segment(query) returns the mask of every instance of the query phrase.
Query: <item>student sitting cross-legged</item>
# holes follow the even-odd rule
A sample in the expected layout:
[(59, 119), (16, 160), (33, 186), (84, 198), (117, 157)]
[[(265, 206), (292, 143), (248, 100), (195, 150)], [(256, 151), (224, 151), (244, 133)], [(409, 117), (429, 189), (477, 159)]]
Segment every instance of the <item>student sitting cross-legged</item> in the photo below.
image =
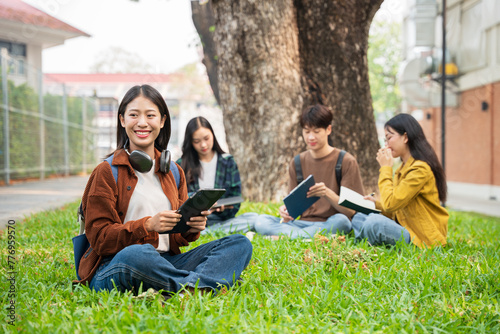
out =
[[(300, 153), (300, 165), (304, 178), (312, 174), (315, 180), (316, 184), (309, 189), (308, 197), (318, 196), (321, 198), (302, 214), (299, 220), (294, 220), (288, 213), (284, 204), (279, 209), (280, 217), (266, 215), (259, 215), (255, 224), (255, 231), (261, 234), (275, 236), (284, 235), (294, 238), (310, 238), (320, 231), (324, 231), (328, 233), (349, 233), (352, 228), (350, 219), (355, 212), (338, 204), (340, 184), (360, 193), (364, 193), (361, 177), (356, 159), (350, 153), (345, 153), (341, 165), (341, 181), (339, 186), (336, 175), (335, 170), (341, 150), (332, 146), (328, 142), (328, 137), (333, 129), (331, 125), (333, 117), (331, 111), (323, 105), (315, 105), (306, 108), (301, 116), (300, 123), (304, 140), (307, 146), (307, 151)], [(289, 192), (298, 185), (295, 163), (293, 158), (289, 166)]]
[(191, 291), (198, 289), (216, 293), (223, 287), (232, 287), (251, 260), (252, 245), (246, 237), (239, 235), (232, 235), (197, 246), (184, 253), (179, 249), (197, 240), (205, 228), (208, 211), (203, 211), (200, 216), (192, 217), (187, 223), (189, 229), (183, 233), (168, 233), (176, 227), (182, 217), (177, 210), (188, 197), (186, 180), (183, 171), (169, 161), (167, 149), (171, 131), (170, 115), (164, 99), (158, 91), (149, 85), (133, 86), (124, 96), (118, 108), (117, 121), (117, 149), (112, 153), (113, 158), (98, 165), (91, 174), (82, 199), (82, 208), (85, 218), (85, 232), (91, 246), (81, 260), (78, 272), (82, 283), (97, 291), (107, 290), (132, 291), (136, 293), (150, 288), (172, 294), (184, 289)]

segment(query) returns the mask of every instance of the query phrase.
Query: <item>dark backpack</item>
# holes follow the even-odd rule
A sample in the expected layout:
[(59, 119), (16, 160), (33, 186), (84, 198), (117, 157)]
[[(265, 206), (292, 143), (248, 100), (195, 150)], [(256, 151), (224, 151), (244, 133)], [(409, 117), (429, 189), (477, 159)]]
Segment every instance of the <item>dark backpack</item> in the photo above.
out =
[[(337, 183), (340, 189), (340, 184), (342, 177), (342, 164), (344, 156), (347, 152), (343, 150), (341, 150), (338, 157), (335, 168), (335, 172)], [(301, 164), (300, 159), (300, 154), (299, 154), (294, 157), (294, 161), (297, 178), (297, 183), (300, 184), (303, 180), (303, 176)]]
[[(85, 226), (85, 221), (83, 211), (82, 202), (78, 209), (78, 222), (80, 225), (79, 235), (72, 238), (73, 245), (74, 249), (75, 268), (78, 281), (81, 279), (78, 274), (79, 265), (82, 257), (86, 252), (90, 246), (90, 244), (84, 232)], [(172, 171), (176, 184), (177, 188), (179, 188), (180, 182), (180, 176), (179, 171), (175, 162), (171, 161), (170, 164), (170, 171)], [(112, 165), (112, 161), (114, 156), (114, 154), (104, 160), (110, 165), (115, 182), (117, 182), (118, 176), (118, 166)]]

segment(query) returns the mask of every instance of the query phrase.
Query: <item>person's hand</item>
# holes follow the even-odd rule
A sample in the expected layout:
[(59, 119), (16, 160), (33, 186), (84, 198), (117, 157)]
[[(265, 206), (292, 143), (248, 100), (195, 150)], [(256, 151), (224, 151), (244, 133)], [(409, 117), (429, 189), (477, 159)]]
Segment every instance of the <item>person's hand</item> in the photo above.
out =
[(145, 227), (148, 232), (154, 231), (159, 232), (167, 232), (173, 229), (180, 220), (181, 216), (182, 215), (172, 210), (167, 210), (158, 213), (154, 216), (148, 219), (145, 223)]
[(182, 235), (185, 235), (194, 233), (198, 233), (206, 229), (207, 216), (211, 213), (208, 210), (206, 211), (201, 212), (201, 216), (191, 217), (190, 221), (186, 222), (186, 224), (191, 227), (190, 228), (187, 232)]
[(231, 209), (235, 207), (231, 205), (230, 206), (226, 206), (222, 205), (223, 206), (218, 207), (209, 211), (214, 212), (222, 212), (226, 209)]
[(390, 148), (385, 147), (378, 150), (376, 159), (381, 167), (387, 166), (392, 167), (393, 163), (393, 161), (392, 152)]
[(285, 205), (281, 205), (279, 209), (280, 216), (282, 217), (282, 221), (285, 222), (285, 223), (293, 220), (293, 218), (289, 215)]
[(371, 193), (370, 195), (367, 195), (363, 197), (365, 200), (369, 200), (373, 202), (376, 202), (375, 196), (374, 198), (375, 193)]
[(308, 198), (313, 197), (322, 197), (327, 196), (327, 195), (329, 188), (322, 182), (318, 182), (320, 183), (317, 183), (311, 187), (310, 187), (308, 193), (307, 191), (307, 196)]

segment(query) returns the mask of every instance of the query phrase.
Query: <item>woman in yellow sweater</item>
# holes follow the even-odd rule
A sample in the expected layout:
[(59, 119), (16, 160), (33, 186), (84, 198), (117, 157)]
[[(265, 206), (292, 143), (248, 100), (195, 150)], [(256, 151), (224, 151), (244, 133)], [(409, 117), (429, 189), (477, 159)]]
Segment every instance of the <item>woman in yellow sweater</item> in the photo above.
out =
[[(445, 202), (447, 189), (444, 171), (434, 151), (428, 142), (419, 123), (409, 114), (399, 114), (388, 121), (385, 125), (385, 136), (386, 146), (378, 151), (376, 160), (380, 163), (379, 187), (381, 200), (377, 201), (371, 196), (364, 197), (376, 202), (377, 208), (381, 209), (383, 214), (374, 214), (366, 215), (358, 212), (352, 219), (353, 230), (357, 239), (367, 239), (371, 245), (384, 244), (394, 245), (398, 241), (402, 239), (407, 243), (412, 243), (420, 247), (429, 247), (446, 244), (448, 220), (449, 216), (447, 210), (440, 204)], [(402, 163), (393, 176), (393, 158), (401, 158)]]

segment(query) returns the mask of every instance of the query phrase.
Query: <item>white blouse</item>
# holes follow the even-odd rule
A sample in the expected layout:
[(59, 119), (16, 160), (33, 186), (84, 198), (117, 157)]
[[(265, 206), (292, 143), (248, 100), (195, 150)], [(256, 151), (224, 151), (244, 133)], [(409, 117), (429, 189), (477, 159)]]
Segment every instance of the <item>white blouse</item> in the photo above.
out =
[[(135, 170), (138, 181), (130, 200), (127, 212), (124, 221), (136, 220), (148, 216), (155, 216), (158, 212), (172, 209), (171, 203), (163, 192), (159, 178), (155, 173), (155, 166), (153, 162), (153, 166), (149, 172), (145, 173), (141, 173)], [(169, 251), (169, 234), (159, 234), (159, 244), (157, 248), (157, 252), (165, 252)]]

